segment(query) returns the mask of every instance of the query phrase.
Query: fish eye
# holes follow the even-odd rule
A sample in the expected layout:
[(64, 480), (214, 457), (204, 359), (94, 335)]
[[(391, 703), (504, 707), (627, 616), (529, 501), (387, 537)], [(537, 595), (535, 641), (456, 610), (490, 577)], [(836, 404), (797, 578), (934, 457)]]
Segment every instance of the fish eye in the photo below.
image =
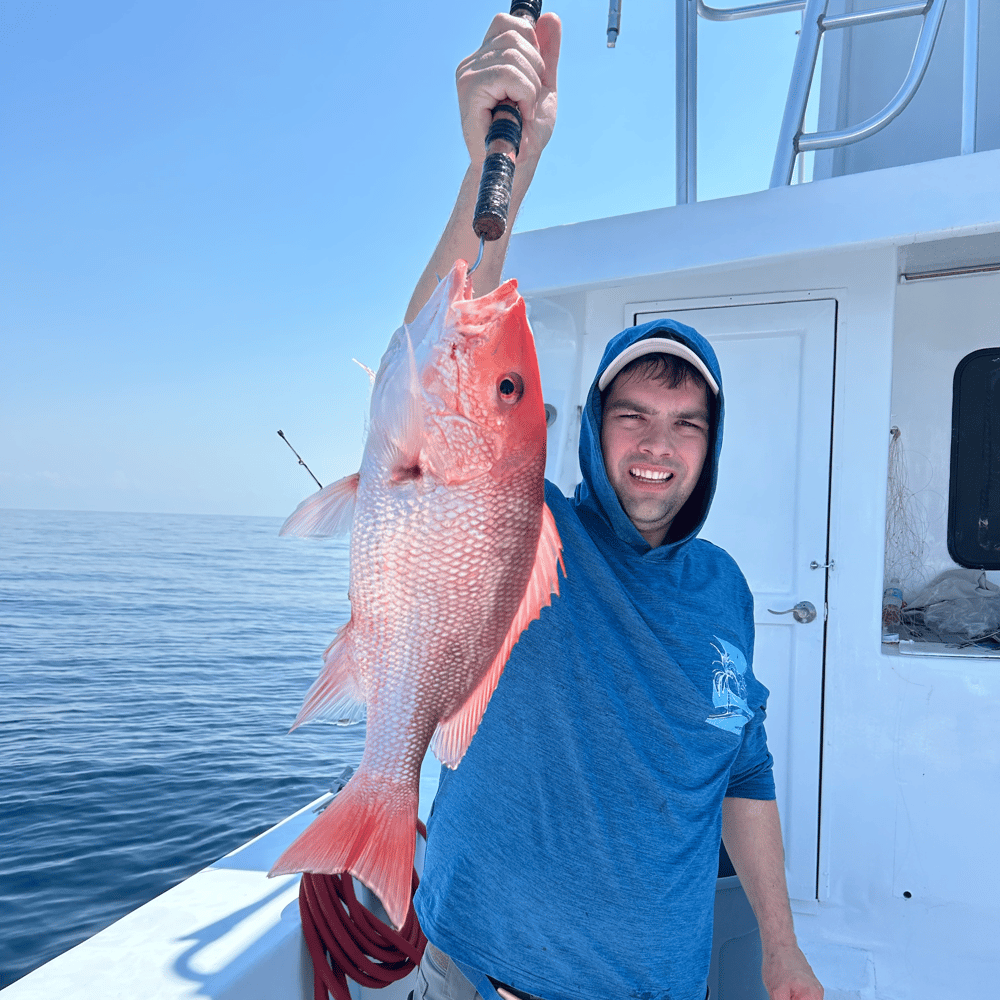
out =
[(523, 394), (524, 390), (524, 384), (522, 378), (516, 373), (508, 373), (499, 379), (497, 385), (497, 390), (500, 397), (504, 402), (511, 403), (517, 402)]

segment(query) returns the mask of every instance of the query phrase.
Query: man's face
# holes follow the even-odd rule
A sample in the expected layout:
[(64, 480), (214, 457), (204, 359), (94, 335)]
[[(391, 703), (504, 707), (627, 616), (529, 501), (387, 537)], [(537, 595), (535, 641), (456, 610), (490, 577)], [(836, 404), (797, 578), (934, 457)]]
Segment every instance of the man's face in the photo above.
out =
[(706, 387), (689, 379), (672, 388), (645, 375), (641, 371), (617, 377), (613, 382), (604, 406), (601, 431), (601, 445), (606, 473), (628, 517), (650, 545), (655, 547), (662, 543), (673, 520), (696, 487), (707, 454), (710, 420)]

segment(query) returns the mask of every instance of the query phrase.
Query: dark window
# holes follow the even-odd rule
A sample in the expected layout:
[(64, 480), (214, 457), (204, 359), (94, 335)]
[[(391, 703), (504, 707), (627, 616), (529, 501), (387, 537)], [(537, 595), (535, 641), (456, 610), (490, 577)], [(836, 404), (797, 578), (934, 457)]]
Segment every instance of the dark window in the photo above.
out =
[(992, 570), (1000, 569), (1000, 348), (990, 348), (969, 353), (956, 367), (953, 390), (953, 417), (948, 526), (948, 549), (953, 559), (962, 566)]

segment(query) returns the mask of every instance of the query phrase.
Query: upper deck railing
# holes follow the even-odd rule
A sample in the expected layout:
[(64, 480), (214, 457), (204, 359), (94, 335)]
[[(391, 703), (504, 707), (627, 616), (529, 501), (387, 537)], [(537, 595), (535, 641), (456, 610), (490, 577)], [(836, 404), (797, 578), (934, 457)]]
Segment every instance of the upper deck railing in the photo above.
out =
[[(676, 0), (676, 188), (678, 204), (697, 201), (697, 20), (726, 21), (803, 10), (803, 20), (769, 186), (774, 187), (790, 184), (796, 158), (800, 153), (846, 145), (874, 135), (901, 113), (916, 92), (928, 66), (947, 0), (918, 0), (855, 13), (828, 15), (829, 0), (778, 0), (731, 8), (714, 8), (699, 0)], [(851, 128), (825, 132), (804, 133), (804, 121), (822, 35), (826, 31), (871, 24), (911, 16), (923, 16), (923, 22), (907, 75), (895, 96), (879, 113)], [(961, 153), (974, 152), (977, 93), (979, 0), (965, 0), (962, 126)]]

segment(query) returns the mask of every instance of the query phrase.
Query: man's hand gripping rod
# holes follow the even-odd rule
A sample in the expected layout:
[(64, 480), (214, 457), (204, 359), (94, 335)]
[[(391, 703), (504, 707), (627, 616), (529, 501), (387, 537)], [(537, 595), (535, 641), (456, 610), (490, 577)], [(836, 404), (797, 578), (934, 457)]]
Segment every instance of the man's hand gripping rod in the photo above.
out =
[[(519, 152), (523, 120), (515, 102), (501, 101), (492, 111), (493, 120), (486, 138), (486, 154), (473, 222), (474, 233), (480, 237), (479, 256), (467, 274), (472, 274), (482, 261), (485, 242), (499, 240), (506, 230), (516, 158)], [(534, 25), (541, 13), (542, 0), (511, 0), (510, 15), (525, 17)]]

